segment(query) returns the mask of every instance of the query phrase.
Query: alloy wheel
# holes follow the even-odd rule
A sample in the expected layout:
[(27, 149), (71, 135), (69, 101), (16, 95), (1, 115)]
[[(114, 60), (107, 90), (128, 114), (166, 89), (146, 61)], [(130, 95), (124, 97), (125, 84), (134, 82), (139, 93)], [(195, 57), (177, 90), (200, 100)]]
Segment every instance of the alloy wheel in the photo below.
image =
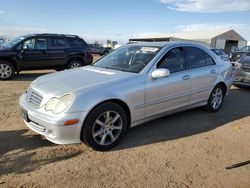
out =
[(103, 113), (95, 120), (92, 130), (92, 134), (94, 141), (98, 144), (103, 146), (112, 144), (113, 143), (117, 140), (122, 131), (123, 126), (123, 122), (121, 117), (120, 114), (114, 111), (107, 111)]
[(215, 110), (219, 108), (222, 103), (223, 97), (223, 92), (221, 88), (219, 87), (218, 87), (213, 91), (212, 96), (211, 105), (214, 110), (215, 108)]
[(78, 62), (73, 62), (70, 67), (70, 69), (72, 69), (76, 68), (81, 67), (81, 64)]
[(0, 64), (0, 78), (4, 79), (10, 77), (12, 73), (12, 68), (7, 64)]

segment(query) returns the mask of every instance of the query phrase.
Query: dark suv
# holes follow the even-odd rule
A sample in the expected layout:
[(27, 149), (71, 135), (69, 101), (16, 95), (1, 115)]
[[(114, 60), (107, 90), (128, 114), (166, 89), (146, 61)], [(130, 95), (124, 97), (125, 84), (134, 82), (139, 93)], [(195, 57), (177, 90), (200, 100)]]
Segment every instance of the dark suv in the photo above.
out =
[(0, 80), (7, 80), (13, 78), (13, 76), (23, 70), (48, 69), (54, 69), (58, 70), (69, 69), (91, 64), (93, 60), (88, 44), (82, 39), (77, 36), (73, 35), (53, 34), (33, 34), (31, 35), (21, 36), (14, 39), (4, 44), (0, 50)]

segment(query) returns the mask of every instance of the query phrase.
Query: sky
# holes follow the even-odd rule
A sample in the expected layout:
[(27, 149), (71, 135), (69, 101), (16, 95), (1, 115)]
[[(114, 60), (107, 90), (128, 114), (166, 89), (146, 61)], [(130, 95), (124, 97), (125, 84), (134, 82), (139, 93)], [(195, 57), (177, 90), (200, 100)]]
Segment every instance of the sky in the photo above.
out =
[(11, 37), (29, 33), (55, 33), (76, 34), (88, 41), (106, 41), (107, 39), (116, 40), (121, 42), (127, 42), (129, 38), (143, 36), (149, 34), (160, 34), (176, 32), (201, 31), (208, 32), (215, 29), (234, 29), (242, 35), (246, 40), (250, 41), (250, 0), (156, 0), (43, 0), (39, 1), (35, 0), (0, 0), (0, 36), (6, 36)]

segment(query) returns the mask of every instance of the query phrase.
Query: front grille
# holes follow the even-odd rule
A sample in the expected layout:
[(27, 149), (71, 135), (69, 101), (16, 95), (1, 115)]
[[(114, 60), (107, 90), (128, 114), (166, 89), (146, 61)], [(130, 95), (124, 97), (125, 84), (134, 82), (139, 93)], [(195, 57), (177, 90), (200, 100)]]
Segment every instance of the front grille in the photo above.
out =
[(245, 72), (250, 72), (250, 67), (242, 67), (242, 70)]
[(30, 88), (27, 92), (26, 97), (26, 101), (32, 106), (36, 108), (38, 108), (40, 105), (43, 99), (43, 97), (38, 93), (32, 89)]

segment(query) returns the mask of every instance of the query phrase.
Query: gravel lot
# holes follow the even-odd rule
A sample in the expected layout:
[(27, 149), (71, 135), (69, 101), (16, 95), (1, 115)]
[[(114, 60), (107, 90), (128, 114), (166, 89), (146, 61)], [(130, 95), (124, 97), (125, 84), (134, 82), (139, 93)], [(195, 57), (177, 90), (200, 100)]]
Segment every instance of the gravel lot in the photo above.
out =
[(165, 117), (130, 129), (122, 143), (111, 151), (105, 152), (95, 152), (83, 144), (69, 145), (56, 145), (51, 143), (35, 133), (27, 129), (21, 118), (18, 101), (19, 97), (36, 77), (52, 71), (22, 72), (19, 77), (11, 81), (0, 81), (1, 92), (0, 97), (0, 187), (67, 187), (71, 186), (84, 187), (214, 187), (250, 187), (250, 165), (228, 170), (224, 168), (232, 164), (250, 160), (250, 89), (240, 89), (233, 87), (229, 96), (225, 99), (223, 107), (218, 113), (207, 113), (200, 109), (196, 109)]

